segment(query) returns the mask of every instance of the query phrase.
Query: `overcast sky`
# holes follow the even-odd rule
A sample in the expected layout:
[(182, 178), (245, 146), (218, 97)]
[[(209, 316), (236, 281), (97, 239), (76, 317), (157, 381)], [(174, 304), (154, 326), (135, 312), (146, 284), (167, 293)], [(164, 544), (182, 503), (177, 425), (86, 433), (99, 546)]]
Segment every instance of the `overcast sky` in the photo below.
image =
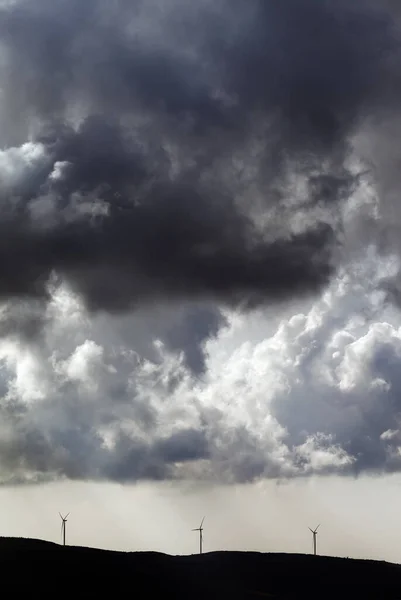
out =
[(401, 243), (400, 176), (401, 154), (401, 9), (392, 0), (254, 0), (145, 0), (11, 0), (0, 7), (0, 533), (59, 540), (58, 511), (71, 513), (67, 534), (71, 543), (126, 549), (156, 549), (174, 553), (192, 552), (198, 547), (192, 531), (206, 514), (205, 549), (311, 550), (309, 527), (322, 523), (317, 545), (323, 553), (401, 560), (398, 540), (401, 460)]

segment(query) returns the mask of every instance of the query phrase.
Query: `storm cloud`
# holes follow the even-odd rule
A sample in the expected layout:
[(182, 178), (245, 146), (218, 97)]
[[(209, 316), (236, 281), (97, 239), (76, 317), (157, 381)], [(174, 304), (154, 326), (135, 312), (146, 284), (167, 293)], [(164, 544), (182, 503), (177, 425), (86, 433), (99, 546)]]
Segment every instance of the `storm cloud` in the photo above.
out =
[(396, 3), (385, 0), (261, 0), (139, 1), (16, 0), (0, 4), (0, 481), (4, 483), (70, 478), (130, 482), (142, 479), (197, 479), (228, 482), (334, 473), (351, 474), (400, 470), (399, 337), (400, 242), (399, 169), (401, 158), (401, 13)]
[[(341, 225), (341, 201), (349, 194), (358, 171), (350, 166), (351, 136), (369, 115), (396, 108), (399, 97), (399, 36), (390, 5), (375, 6), (364, 0), (355, 3), (303, 1), (265, 2), (198, 2), (190, 8), (179, 2), (124, 3), (45, 1), (18, 1), (2, 7), (0, 25), (2, 101), (0, 118), (5, 160), (28, 135), (42, 159), (30, 165), (2, 191), (1, 296), (44, 296), (52, 273), (66, 279), (85, 299), (89, 309), (126, 310), (144, 302), (191, 297), (217, 298), (232, 305), (251, 306), (316, 291), (326, 283), (339, 261), (336, 236)], [(305, 181), (306, 194), (289, 188), (288, 181), (295, 174)]]

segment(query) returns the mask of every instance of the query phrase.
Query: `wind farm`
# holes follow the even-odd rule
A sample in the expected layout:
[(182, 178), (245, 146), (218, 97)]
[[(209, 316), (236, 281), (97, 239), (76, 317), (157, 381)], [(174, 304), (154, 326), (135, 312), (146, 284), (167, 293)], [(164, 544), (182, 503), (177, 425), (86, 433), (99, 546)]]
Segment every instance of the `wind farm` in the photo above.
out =
[[(88, 547), (76, 544), (70, 535), (67, 542), (67, 523), (71, 513), (58, 512), (61, 523), (61, 544), (37, 539), (0, 537), (0, 559), (6, 572), (16, 562), (25, 574), (19, 590), (23, 590), (26, 581), (37, 581), (44, 564), (51, 571), (53, 576), (61, 579), (66, 569), (77, 574), (75, 578), (63, 581), (63, 592), (74, 594), (74, 581), (79, 578), (79, 593), (104, 595), (112, 592), (116, 581), (125, 586), (132, 586), (139, 597), (173, 598), (177, 600), (195, 600), (208, 598), (235, 600), (263, 597), (284, 600), (304, 598), (320, 600), (322, 596), (320, 586), (310, 586), (310, 581), (317, 577), (323, 577), (326, 584), (324, 599), (384, 598), (388, 600), (399, 600), (401, 585), (401, 565), (383, 561), (327, 556), (317, 553), (317, 538), (321, 526), (320, 522), (316, 527), (305, 527), (312, 535), (312, 553), (308, 552), (305, 538), (305, 553), (280, 552), (274, 551), (274, 544), (270, 542), (270, 551), (262, 552), (208, 548), (206, 553), (204, 547), (204, 527), (206, 515), (202, 517), (198, 527), (179, 531), (178, 535), (191, 538), (195, 532), (198, 536), (197, 550), (187, 554), (172, 555), (159, 551), (119, 551)], [(218, 514), (208, 514), (208, 522), (213, 533), (219, 530)], [(79, 523), (79, 513), (76, 518)]]

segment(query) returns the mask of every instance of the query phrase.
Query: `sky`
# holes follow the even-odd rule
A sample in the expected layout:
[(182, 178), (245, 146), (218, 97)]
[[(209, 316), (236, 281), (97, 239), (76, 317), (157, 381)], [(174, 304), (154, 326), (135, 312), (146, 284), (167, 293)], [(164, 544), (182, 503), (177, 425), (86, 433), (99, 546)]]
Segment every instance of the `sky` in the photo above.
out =
[(0, 534), (61, 539), (58, 512), (71, 512), (67, 534), (72, 543), (119, 549), (155, 549), (172, 553), (192, 553), (198, 548), (192, 530), (205, 514), (205, 550), (236, 549), (306, 552), (311, 550), (310, 527), (322, 523), (317, 543), (322, 553), (401, 561), (397, 534), (401, 464), (400, 379), (401, 341), (401, 210), (399, 205), (401, 150), (401, 9), (392, 0), (256, 0), (251, 3), (244, 0), (134, 0), (3, 0), (0, 4), (0, 503)]

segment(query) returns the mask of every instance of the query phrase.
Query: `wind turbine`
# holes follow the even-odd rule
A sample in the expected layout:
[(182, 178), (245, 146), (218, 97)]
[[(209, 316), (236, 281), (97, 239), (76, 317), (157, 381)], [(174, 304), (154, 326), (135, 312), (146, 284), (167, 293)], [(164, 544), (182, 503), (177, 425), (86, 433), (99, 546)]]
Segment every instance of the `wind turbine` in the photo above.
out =
[(67, 519), (70, 513), (66, 513), (68, 514), (64, 517), (63, 517), (60, 512), (59, 514), (62, 521), (61, 527), (61, 531), (63, 543), (63, 546), (67, 545), (66, 544), (66, 525)]
[(316, 541), (317, 535), (317, 531), (320, 526), (320, 523), (313, 531), (309, 526), (309, 529), (311, 532), (313, 536), (313, 553), (316, 557), (317, 551), (317, 546)]
[(203, 517), (199, 528), (196, 528), (191, 531), (199, 531), (200, 549), (200, 554), (202, 554), (203, 546), (203, 524), (205, 517)]

